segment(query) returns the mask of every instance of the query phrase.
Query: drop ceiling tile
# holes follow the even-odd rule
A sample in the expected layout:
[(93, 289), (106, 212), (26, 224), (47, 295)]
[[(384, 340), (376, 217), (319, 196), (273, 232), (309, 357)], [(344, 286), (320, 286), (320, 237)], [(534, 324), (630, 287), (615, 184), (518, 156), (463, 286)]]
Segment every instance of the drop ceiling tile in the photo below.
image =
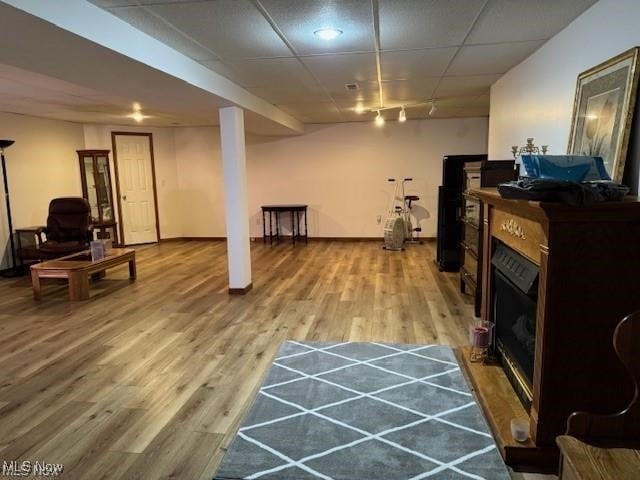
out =
[(539, 48), (545, 41), (529, 41), (527, 42), (519, 42), (498, 44), (466, 46), (461, 48), (458, 54), (447, 71), (445, 75), (488, 75), (503, 74), (513, 67), (521, 62)]
[(452, 48), (430, 49), (404, 51), (384, 52), (381, 53), (381, 71), (383, 80), (413, 79), (417, 77), (437, 77), (443, 74), (446, 68), (458, 49), (452, 46)]
[(375, 113), (363, 113), (359, 114), (354, 111), (345, 110), (341, 110), (341, 117), (343, 122), (373, 122), (375, 118)]
[[(338, 2), (334, 0), (261, 0), (261, 3), (299, 55), (327, 53), (366, 51), (370, 52), (375, 50), (371, 4), (370, 0), (342, 0)], [(327, 41), (318, 38), (313, 32), (326, 27), (340, 29), (343, 33), (337, 38)]]
[(362, 101), (352, 101), (345, 99), (343, 100), (337, 100), (334, 102), (336, 106), (342, 113), (349, 112), (356, 112), (356, 106), (360, 106), (366, 111), (373, 111), (379, 107), (379, 102), (375, 99), (368, 100)]
[(394, 99), (394, 101), (419, 101), (431, 98), (433, 91), (436, 86), (438, 81), (438, 77), (426, 77), (422, 78), (409, 80), (399, 80), (383, 81), (383, 92), (386, 99)]
[(503, 75), (474, 75), (470, 76), (446, 76), (442, 78), (434, 96), (438, 98), (456, 96), (460, 96), (477, 95), (489, 92), (490, 86), (498, 80)]
[(291, 52), (259, 11), (249, 0), (217, 0), (201, 2), (159, 4), (149, 5), (145, 7), (207, 48), (213, 51), (224, 60), (230, 59), (291, 56)]
[(289, 104), (309, 102), (328, 102), (332, 100), (327, 93), (320, 89), (311, 89), (300, 86), (294, 87), (284, 87), (280, 88), (262, 87), (246, 87), (249, 91), (272, 104)]
[(89, 0), (89, 2), (97, 6), (102, 8), (106, 8), (122, 6), (134, 6), (139, 3), (135, 0)]
[(219, 60), (205, 60), (200, 62), (202, 65), (219, 74), (235, 82), (236, 82), (235, 74), (229, 66), (223, 62)]
[(359, 103), (372, 103), (379, 104), (379, 91), (377, 82), (362, 82), (358, 84), (358, 89), (354, 91), (346, 89), (344, 85), (339, 83), (331, 84), (325, 84), (324, 87), (333, 100), (342, 102), (346, 102), (352, 105)]
[(534, 0), (490, 0), (467, 40), (467, 44), (491, 43), (546, 39), (552, 37), (598, 0)]
[(281, 88), (284, 86), (301, 86), (312, 88), (318, 85), (313, 77), (296, 58), (270, 58), (266, 59), (233, 60), (226, 62), (233, 73), (234, 80), (244, 87), (260, 87)]
[(294, 115), (307, 115), (317, 113), (331, 114), (340, 113), (334, 102), (301, 102), (303, 103), (281, 104), (277, 106)]
[(325, 123), (338, 122), (342, 121), (341, 114), (340, 112), (333, 102), (307, 102), (309, 103), (291, 104), (281, 104), (277, 105), (279, 108), (305, 123)]
[(428, 48), (462, 45), (462, 43), (482, 7), (485, 0), (380, 0), (379, 4), (380, 12), (380, 35), (381, 49), (386, 50)]
[(0, 82), (3, 88), (12, 88), (11, 86), (21, 89), (25, 93), (39, 93), (43, 91), (48, 91), (72, 95), (77, 95), (81, 96), (88, 95), (97, 95), (101, 93), (93, 89), (82, 86), (78, 84), (72, 83), (18, 68), (7, 64), (0, 64)]
[(218, 58), (215, 52), (199, 44), (171, 26), (171, 25), (144, 7), (134, 6), (136, 7), (125, 7), (109, 9), (109, 12), (145, 33), (157, 39), (167, 45), (197, 61)]
[(411, 108), (406, 110), (406, 115), (408, 120), (424, 120), (430, 118), (428, 114), (430, 107), (426, 106), (422, 106), (418, 107)]
[(195, 0), (88, 0), (92, 3), (98, 6), (105, 8), (123, 6), (128, 6), (147, 5), (167, 3), (193, 2)]
[(489, 95), (479, 95), (477, 96), (470, 96), (464, 97), (464, 96), (441, 99), (436, 100), (436, 104), (438, 108), (454, 108), (489, 107), (490, 99)]
[(476, 117), (485, 117), (489, 116), (489, 106), (484, 107), (444, 107), (440, 108), (431, 116), (428, 118), (453, 118)]
[(343, 123), (344, 120), (341, 114), (321, 114), (319, 115), (298, 117), (299, 120), (306, 124), (326, 124)]
[(320, 55), (301, 57), (301, 59), (317, 79), (322, 83), (332, 84), (330, 85), (358, 82), (373, 82), (377, 81), (377, 76), (376, 57), (374, 53), (360, 53), (358, 54), (348, 54)]

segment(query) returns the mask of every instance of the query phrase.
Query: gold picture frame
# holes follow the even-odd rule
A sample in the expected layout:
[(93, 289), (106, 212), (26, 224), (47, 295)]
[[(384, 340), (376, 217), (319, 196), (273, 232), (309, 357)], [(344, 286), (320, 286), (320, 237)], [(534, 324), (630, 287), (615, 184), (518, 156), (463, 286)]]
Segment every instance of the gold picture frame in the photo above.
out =
[(578, 75), (575, 94), (572, 119), (567, 154), (601, 156), (613, 181), (618, 182), (622, 181), (637, 94), (639, 73), (638, 62), (640, 47), (634, 47)]

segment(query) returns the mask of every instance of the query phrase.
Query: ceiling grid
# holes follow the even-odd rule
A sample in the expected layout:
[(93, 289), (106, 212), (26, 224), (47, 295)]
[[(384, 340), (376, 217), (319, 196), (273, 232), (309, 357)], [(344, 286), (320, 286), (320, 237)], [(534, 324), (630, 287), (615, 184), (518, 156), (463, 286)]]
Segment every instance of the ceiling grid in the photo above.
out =
[[(304, 123), (327, 123), (372, 120), (380, 107), (406, 106), (407, 118), (427, 118), (429, 99), (437, 99), (438, 108), (433, 118), (488, 116), (490, 86), (509, 70), (529, 56), (593, 4), (595, 0), (363, 0), (86, 0), (211, 70)], [(113, 99), (96, 90), (80, 105), (74, 96), (51, 93), (39, 102), (61, 118), (70, 112), (69, 119), (87, 118), (90, 112), (80, 111), (85, 106), (93, 108), (104, 98), (105, 109), (119, 110), (129, 99)], [(11, 103), (11, 111), (22, 111), (28, 103), (26, 98), (0, 94), (0, 106)], [(194, 118), (186, 119), (186, 112), (156, 120), (167, 124), (200, 122)], [(325, 41), (313, 32), (327, 27), (341, 30), (341, 35)], [(357, 89), (346, 89), (345, 84), (357, 84)], [(366, 111), (359, 114), (357, 106)]]

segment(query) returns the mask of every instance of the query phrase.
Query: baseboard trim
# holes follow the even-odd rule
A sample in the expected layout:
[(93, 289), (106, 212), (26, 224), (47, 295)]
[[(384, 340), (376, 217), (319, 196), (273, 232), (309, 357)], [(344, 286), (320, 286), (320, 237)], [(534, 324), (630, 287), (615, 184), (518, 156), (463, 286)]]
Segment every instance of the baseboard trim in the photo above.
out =
[(247, 287), (241, 288), (229, 288), (227, 292), (231, 295), (246, 295), (253, 288), (253, 284), (251, 283), (246, 286)]
[[(355, 242), (365, 241), (378, 242), (384, 242), (384, 237), (309, 237), (310, 240), (336, 241)], [(434, 237), (420, 237), (419, 240), (426, 242), (431, 242), (437, 239)]]
[[(363, 241), (380, 242), (384, 242), (384, 237), (341, 237), (309, 236), (308, 240), (333, 241), (358, 242)], [(227, 241), (226, 237), (194, 237), (189, 236), (185, 237), (178, 237), (164, 238), (160, 239), (160, 243), (170, 242), (187, 241)], [(431, 242), (436, 240), (436, 237), (421, 237), (420, 240), (427, 242)], [(252, 240), (256, 242), (263, 242), (265, 237), (251, 237)], [(280, 235), (280, 239), (291, 239), (291, 235)], [(298, 241), (304, 241), (304, 237), (295, 239)]]
[(226, 241), (226, 237), (172, 237), (168, 238), (164, 238), (160, 239), (161, 243), (167, 242), (188, 241)]
[(385, 239), (382, 237), (328, 237), (320, 236), (318, 237), (309, 237), (314, 240), (331, 241), (336, 241), (355, 242), (366, 241), (377, 242), (381, 242)]

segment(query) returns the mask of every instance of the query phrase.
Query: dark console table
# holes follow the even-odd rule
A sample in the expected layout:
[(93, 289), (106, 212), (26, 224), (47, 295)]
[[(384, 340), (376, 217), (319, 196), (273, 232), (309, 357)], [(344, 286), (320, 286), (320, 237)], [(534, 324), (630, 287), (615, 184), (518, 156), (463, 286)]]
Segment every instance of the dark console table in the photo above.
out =
[[(271, 245), (274, 238), (280, 240), (280, 228), (279, 215), (283, 212), (289, 212), (291, 216), (292, 240), (294, 245), (297, 239), (304, 238), (306, 244), (308, 241), (307, 214), (307, 205), (297, 204), (285, 204), (281, 205), (265, 205), (261, 206), (263, 218), (263, 239), (266, 244), (267, 236)], [(304, 235), (300, 231), (300, 218), (302, 212), (304, 219)], [(269, 218), (269, 230), (267, 233), (266, 218), (267, 213)], [(273, 227), (273, 216), (275, 216), (275, 233)]]

